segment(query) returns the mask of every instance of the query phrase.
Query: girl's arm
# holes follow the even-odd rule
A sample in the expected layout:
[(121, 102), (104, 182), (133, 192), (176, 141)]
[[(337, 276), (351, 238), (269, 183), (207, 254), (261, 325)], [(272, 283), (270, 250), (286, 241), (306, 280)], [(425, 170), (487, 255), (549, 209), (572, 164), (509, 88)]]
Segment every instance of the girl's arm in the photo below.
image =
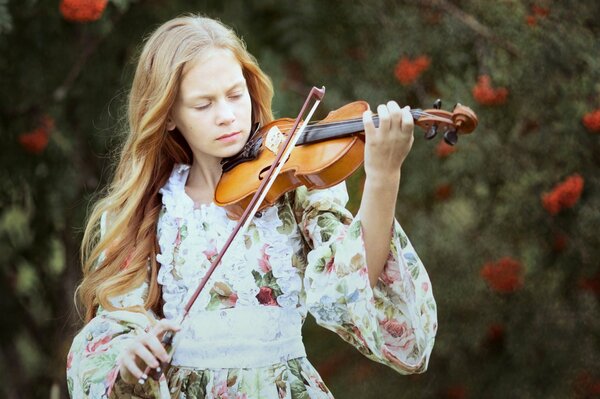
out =
[(374, 287), (383, 270), (388, 257), (390, 241), (401, 174), (401, 167), (412, 146), (414, 125), (413, 119), (409, 107), (400, 108), (396, 102), (391, 101), (384, 105), (378, 105), (379, 125), (378, 129), (374, 125), (371, 111), (366, 111), (363, 115), (366, 139), (364, 162), (366, 177), (359, 213), (362, 221), (362, 231), (365, 244), (366, 259), (371, 287)]

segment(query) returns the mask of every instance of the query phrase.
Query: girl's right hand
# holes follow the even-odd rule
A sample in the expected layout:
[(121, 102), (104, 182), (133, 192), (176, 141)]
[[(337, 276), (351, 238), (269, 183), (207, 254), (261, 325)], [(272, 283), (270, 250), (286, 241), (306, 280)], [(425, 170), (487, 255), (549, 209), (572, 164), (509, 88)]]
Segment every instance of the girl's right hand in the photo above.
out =
[(168, 362), (171, 358), (162, 345), (161, 341), (162, 337), (166, 331), (172, 331), (176, 332), (180, 330), (180, 326), (175, 321), (162, 319), (151, 327), (148, 331), (139, 335), (128, 344), (118, 358), (119, 372), (122, 379), (129, 384), (135, 384), (141, 377), (148, 378), (144, 374), (145, 367), (155, 368), (159, 366), (161, 362)]

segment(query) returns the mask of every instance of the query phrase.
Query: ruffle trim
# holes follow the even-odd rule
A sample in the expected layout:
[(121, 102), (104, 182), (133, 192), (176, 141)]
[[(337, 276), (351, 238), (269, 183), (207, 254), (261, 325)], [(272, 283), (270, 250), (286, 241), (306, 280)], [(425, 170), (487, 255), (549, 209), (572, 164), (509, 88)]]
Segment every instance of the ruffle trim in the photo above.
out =
[[(224, 209), (212, 203), (195, 207), (193, 201), (185, 191), (185, 185), (190, 169), (190, 165), (175, 165), (172, 173), (164, 187), (160, 190), (164, 207), (158, 221), (158, 239), (161, 253), (157, 255), (157, 260), (161, 265), (157, 278), (159, 283), (163, 286), (164, 313), (167, 318), (174, 318), (181, 314), (183, 309), (210, 266), (212, 257), (220, 250), (237, 223), (228, 218)], [(282, 292), (276, 299), (279, 305), (286, 308), (296, 308), (299, 304), (299, 297), (302, 286), (302, 280), (297, 269), (292, 266), (292, 249), (288, 241), (289, 237), (278, 232), (277, 228), (283, 224), (279, 217), (277, 205), (263, 210), (261, 218), (255, 217), (244, 237), (237, 238), (208, 282), (207, 287), (201, 294), (193, 308), (199, 311), (205, 310), (210, 302), (210, 288), (217, 282), (226, 282), (237, 296), (234, 307), (249, 306), (260, 306), (256, 297), (260, 290), (252, 274), (252, 270), (260, 271), (261, 249), (259, 243), (268, 243), (264, 250), (269, 259), (273, 273)], [(247, 245), (247, 241), (252, 241), (251, 245)]]

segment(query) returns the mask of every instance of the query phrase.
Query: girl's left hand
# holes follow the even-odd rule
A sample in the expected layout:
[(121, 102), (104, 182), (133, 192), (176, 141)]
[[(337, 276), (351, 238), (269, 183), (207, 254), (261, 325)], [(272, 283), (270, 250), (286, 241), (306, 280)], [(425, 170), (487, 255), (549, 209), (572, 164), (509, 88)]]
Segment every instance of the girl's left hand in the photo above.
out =
[(386, 104), (378, 106), (377, 111), (379, 118), (379, 127), (376, 128), (372, 119), (372, 114), (370, 110), (363, 112), (363, 121), (365, 126), (366, 142), (364, 158), (364, 166), (367, 177), (380, 177), (388, 179), (392, 176), (399, 176), (401, 167), (412, 146), (414, 139), (414, 121), (408, 106), (401, 109), (395, 101), (390, 101)]

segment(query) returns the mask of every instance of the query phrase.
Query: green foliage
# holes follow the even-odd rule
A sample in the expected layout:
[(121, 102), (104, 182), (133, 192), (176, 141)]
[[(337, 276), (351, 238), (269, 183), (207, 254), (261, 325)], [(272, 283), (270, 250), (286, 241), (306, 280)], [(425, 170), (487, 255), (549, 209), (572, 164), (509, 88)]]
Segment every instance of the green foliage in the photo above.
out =
[(13, 27), (12, 19), (7, 7), (8, 0), (0, 0), (0, 34), (7, 33), (11, 31)]
[[(422, 376), (404, 377), (366, 360), (331, 334), (309, 323), (305, 329), (308, 353), (337, 397), (420, 398), (592, 397), (591, 386), (600, 384), (599, 302), (600, 214), (600, 134), (588, 132), (581, 122), (583, 115), (600, 107), (600, 3), (506, 0), (489, 3), (475, 0), (342, 2), (338, 1), (149, 1), (112, 0), (99, 21), (82, 24), (62, 20), (57, 1), (0, 2), (0, 87), (0, 128), (4, 145), (0, 147), (0, 249), (1, 397), (48, 397), (51, 390), (66, 395), (64, 369), (66, 351), (79, 322), (72, 298), (80, 273), (78, 251), (87, 208), (109, 179), (113, 157), (123, 136), (123, 106), (142, 38), (163, 21), (186, 12), (203, 12), (234, 27), (275, 83), (274, 110), (277, 116), (295, 116), (310, 86), (327, 86), (326, 96), (318, 111), (321, 116), (355, 99), (366, 99), (373, 107), (390, 99), (419, 108), (427, 108), (439, 97), (448, 109), (458, 102), (473, 107), (480, 120), (474, 134), (461, 136), (455, 152), (444, 158), (436, 157), (436, 142), (422, 141), (420, 129), (404, 168), (396, 214), (429, 271), (438, 305), (440, 329), (428, 372)], [(480, 276), (483, 265), (505, 257), (517, 260), (523, 266), (523, 285), (511, 293), (497, 293)], [(551, 216), (543, 207), (541, 197), (575, 172), (584, 178), (583, 193), (574, 206)], [(493, 87), (505, 87), (509, 93), (504, 104), (481, 106), (471, 92), (481, 74), (490, 76)], [(54, 119), (47, 146), (38, 155), (24, 150), (18, 137), (39, 127), (44, 114)], [(401, 85), (393, 73), (400, 58), (429, 57), (430, 65), (411, 85)], [(359, 208), (361, 172), (349, 180), (353, 211)], [(566, 237), (566, 245), (556, 247), (555, 237)], [(440, 186), (450, 187), (449, 195), (439, 195)]]

